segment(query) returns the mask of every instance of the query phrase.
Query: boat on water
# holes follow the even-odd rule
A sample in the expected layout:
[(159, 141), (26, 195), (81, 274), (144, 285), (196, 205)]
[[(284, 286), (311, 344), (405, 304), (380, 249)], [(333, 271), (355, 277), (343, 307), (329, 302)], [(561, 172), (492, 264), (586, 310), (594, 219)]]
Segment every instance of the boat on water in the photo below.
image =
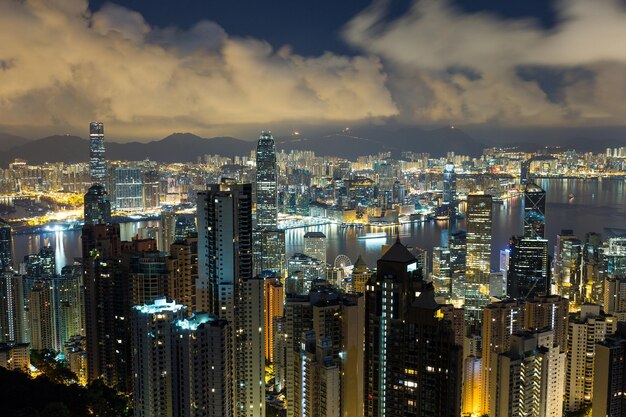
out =
[(370, 232), (372, 233), (367, 233), (363, 235), (358, 236), (358, 239), (373, 239), (386, 238), (387, 234), (384, 232)]

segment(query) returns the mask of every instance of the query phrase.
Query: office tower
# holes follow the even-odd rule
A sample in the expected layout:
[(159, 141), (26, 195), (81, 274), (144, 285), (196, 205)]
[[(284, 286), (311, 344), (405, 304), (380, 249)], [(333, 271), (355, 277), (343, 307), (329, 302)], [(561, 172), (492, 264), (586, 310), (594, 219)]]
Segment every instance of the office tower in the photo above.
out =
[(547, 296), (537, 296), (531, 299), (525, 300), (524, 328), (533, 331), (539, 331), (548, 328), (553, 332), (555, 346), (559, 347), (561, 352), (565, 352), (567, 348), (568, 318), (569, 310), (569, 299), (555, 295), (549, 295)]
[(495, 272), (491, 272), (489, 276), (489, 296), (501, 299), (506, 298), (506, 288), (505, 273), (500, 271)]
[(84, 225), (82, 231), (82, 246), (85, 293), (85, 328), (88, 364), (88, 376), (90, 381), (101, 378), (106, 385), (124, 390), (130, 389), (130, 376), (129, 317), (130, 309), (128, 281), (121, 268), (122, 248), (119, 223), (109, 225)]
[(451, 324), (443, 318), (440, 307), (435, 301), (433, 283), (425, 283), (416, 269), (416, 258), (398, 241), (383, 256), (378, 262), (376, 281), (368, 286), (366, 305), (365, 381), (366, 391), (365, 416), (459, 416), (461, 409), (462, 347), (456, 345), (454, 332)]
[(62, 268), (62, 274), (53, 280), (56, 312), (57, 340), (57, 345), (61, 350), (66, 342), (75, 336), (84, 335), (84, 290), (82, 272), (82, 266), (79, 262), (77, 265), (68, 265)]
[(449, 205), (454, 205), (456, 202), (456, 181), (455, 166), (451, 163), (447, 163), (444, 168), (443, 179), (443, 203)]
[(554, 276), (556, 284), (557, 293), (569, 299), (571, 303), (579, 304), (584, 301), (585, 289), (585, 283), (582, 278), (582, 242), (574, 235), (572, 230), (563, 230), (558, 234), (555, 247), (554, 266)]
[(117, 166), (114, 170), (115, 209), (118, 211), (135, 212), (144, 210), (143, 201), (143, 177), (141, 169), (137, 167), (121, 166)]
[(605, 312), (615, 317), (619, 321), (626, 321), (626, 277), (622, 277), (618, 278), (606, 278), (604, 281), (604, 298), (603, 307)]
[(489, 282), (491, 251), (492, 225), (492, 195), (478, 195), (470, 194), (467, 199), (467, 247), (464, 307), (468, 317), (476, 324), (480, 321), (482, 308), (489, 303)]
[(524, 299), (531, 298), (537, 295), (545, 295), (550, 293), (550, 269), (548, 253), (548, 243), (547, 239), (518, 237), (514, 236), (510, 239), (509, 269), (507, 275), (507, 292), (509, 297)]
[(262, 132), (257, 144), (256, 155), (256, 214), (257, 220), (256, 224), (257, 228), (264, 230), (275, 229), (277, 225), (277, 176), (276, 153), (274, 140), (270, 132)]
[(372, 272), (369, 268), (367, 264), (360, 255), (359, 255), (353, 267), (352, 276), (352, 291), (359, 293), (365, 293), (367, 283), (372, 276)]
[(459, 231), (449, 235), (448, 246), (450, 253), (451, 294), (452, 302), (455, 304), (462, 304), (465, 296), (465, 285), (467, 250), (467, 235), (465, 231)]
[(498, 355), (509, 350), (511, 346), (511, 336), (515, 333), (523, 329), (524, 323), (524, 306), (521, 302), (512, 300), (507, 300), (499, 302), (493, 303), (486, 306), (483, 313), (482, 328), (482, 385), (483, 389), (482, 408), (482, 414), (495, 415), (495, 405), (497, 386), (497, 380), (496, 375)]
[(565, 370), (565, 353), (560, 352), (558, 348), (554, 346), (552, 331), (542, 332), (522, 332), (511, 336), (511, 348), (497, 356), (497, 371), (494, 376), (497, 382), (498, 389), (494, 401), (494, 417), (533, 416), (545, 416), (558, 417), (562, 416), (564, 376)]
[(105, 224), (111, 222), (111, 206), (108, 195), (103, 185), (99, 184), (93, 184), (84, 196), (84, 220), (85, 224)]
[(615, 334), (607, 336), (605, 340), (597, 342), (595, 349), (595, 357), (593, 375), (593, 386), (592, 417), (622, 417), (626, 415), (626, 401), (623, 394), (626, 390), (626, 330), (623, 323), (619, 323), (618, 328)]
[(545, 229), (546, 192), (541, 187), (530, 181), (526, 186), (524, 190), (524, 237), (534, 239), (544, 239)]
[(433, 247), (433, 255), (431, 279), (434, 286), (437, 299), (443, 303), (449, 301), (451, 297), (451, 280), (450, 249), (447, 247)]
[(160, 207), (159, 180), (159, 172), (153, 167), (147, 167), (143, 173), (143, 177), (142, 181), (143, 187), (143, 204), (144, 209), (156, 209)]
[[(170, 250), (171, 246), (175, 241), (175, 227), (177, 215), (173, 206), (166, 206), (161, 208), (161, 213), (160, 226), (162, 246), (160, 249), (166, 251)], [(183, 303), (184, 306), (188, 304)]]
[(531, 180), (530, 175), (530, 168), (531, 160), (526, 160), (521, 162), (520, 171), (520, 184), (522, 185), (526, 185)]
[(260, 234), (261, 244), (261, 252), (260, 261), (258, 257), (254, 259), (259, 265), (255, 265), (255, 269), (259, 271), (259, 273), (269, 271), (283, 277), (285, 273), (285, 232), (282, 230), (275, 229), (271, 230), (264, 230), (257, 233), (256, 236)]
[(106, 183), (106, 166), (105, 157), (104, 134), (104, 127), (102, 122), (91, 122), (90, 125), (89, 143), (90, 149), (90, 175), (92, 184), (100, 184), (104, 186)]
[(174, 338), (172, 322), (184, 318), (184, 306), (157, 297), (152, 303), (134, 306), (131, 313), (132, 345), (133, 393), (134, 417), (173, 416), (173, 392), (181, 388), (173, 384), (172, 372), (175, 367), (173, 362), (177, 359), (173, 351), (173, 342)]
[(285, 290), (286, 294), (305, 294), (310, 290), (313, 281), (325, 278), (325, 264), (321, 261), (300, 253), (296, 253), (287, 260), (287, 279), (285, 283)]
[(325, 283), (317, 282), (307, 295), (288, 296), (285, 305), (284, 327), (286, 347), (286, 369), (287, 413), (288, 417), (311, 415), (338, 416), (356, 416), (363, 415), (363, 358), (364, 300), (361, 294), (345, 294)]
[(0, 271), (13, 267), (12, 260), (12, 235), (11, 226), (7, 222), (0, 218)]
[(508, 279), (507, 272), (508, 274), (510, 255), (510, 250), (508, 248), (500, 250), (499, 267), (499, 271), (503, 273), (503, 278), (505, 289), (506, 291), (506, 284)]
[(233, 386), (234, 402), (233, 407), (237, 416), (259, 417), (265, 414), (263, 312), (263, 278), (253, 278), (252, 251), (252, 190), (250, 184), (238, 184), (232, 180), (223, 179), (221, 183), (208, 186), (207, 191), (198, 193), (197, 217), (198, 225), (198, 280), (196, 286), (196, 305), (199, 310), (208, 312), (229, 322), (229, 334), (232, 357), (231, 364), (231, 373), (234, 377)]
[(264, 281), (264, 319), (265, 341), (265, 357), (266, 361), (273, 362), (274, 355), (275, 319), (283, 316), (283, 305), (284, 295), (283, 286), (280, 281), (280, 278), (273, 276), (267, 276)]
[(327, 260), (326, 253), (327, 246), (326, 237), (323, 232), (306, 232), (304, 236), (304, 254), (312, 258), (322, 261), (325, 265)]
[(592, 303), (598, 304), (602, 303), (604, 286), (604, 281), (601, 275), (602, 261), (602, 239), (600, 234), (591, 232), (586, 234), (582, 254), (582, 278), (586, 289), (585, 300)]
[(618, 277), (626, 275), (626, 237), (615, 237), (608, 239), (608, 243), (604, 249), (602, 254), (603, 262), (603, 266), (602, 268), (606, 277)]
[(11, 371), (18, 370), (28, 373), (30, 372), (30, 351), (28, 343), (6, 344), (0, 344), (0, 367), (4, 368)]
[(32, 350), (61, 350), (57, 343), (56, 314), (54, 300), (54, 292), (53, 285), (51, 280), (36, 280), (30, 292), (29, 299), (29, 319), (30, 341)]
[(196, 234), (188, 236), (182, 240), (178, 240), (171, 245), (169, 250), (170, 256), (166, 259), (168, 276), (167, 289), (167, 294), (169, 298), (177, 300), (183, 305), (187, 306), (189, 310), (196, 311), (196, 293), (195, 289), (198, 276), (198, 239)]
[[(125, 256), (129, 256), (128, 280), (129, 280), (131, 293), (130, 297), (131, 305), (141, 305), (160, 296), (169, 295), (168, 288), (169, 275), (167, 268), (167, 258), (160, 252), (155, 250), (145, 251), (140, 250)], [(156, 242), (150, 239), (152, 242), (153, 247), (156, 247)]]
[(607, 334), (613, 333), (613, 324), (602, 315), (600, 306), (596, 305), (585, 304), (578, 315), (569, 321), (565, 401), (565, 411), (570, 412), (576, 411), (585, 405), (591, 405), (593, 398), (595, 343), (603, 340)]
[(21, 343), (26, 341), (25, 327), (26, 323), (24, 310), (23, 281), (22, 277), (9, 270), (0, 272), (0, 343)]

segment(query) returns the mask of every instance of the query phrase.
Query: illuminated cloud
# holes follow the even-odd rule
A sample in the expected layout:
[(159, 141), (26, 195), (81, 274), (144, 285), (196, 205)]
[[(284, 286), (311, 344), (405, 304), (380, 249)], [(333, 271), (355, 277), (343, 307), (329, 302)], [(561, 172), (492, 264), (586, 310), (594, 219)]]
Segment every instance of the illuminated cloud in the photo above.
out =
[[(350, 21), (344, 29), (344, 39), (364, 51), (382, 57), (390, 75), (389, 85), (405, 120), (416, 122), (494, 123), (509, 125), (548, 125), (608, 123), (622, 124), (626, 115), (626, 49), (623, 45), (626, 34), (626, 10), (618, 0), (562, 0), (556, 3), (558, 24), (548, 31), (529, 19), (514, 20), (504, 19), (488, 13), (467, 14), (455, 8), (446, 0), (419, 0), (405, 15), (390, 21), (385, 20), (388, 1), (377, 1)], [(541, 83), (546, 74), (552, 76), (548, 83)]]
[(328, 122), (354, 121), (396, 115), (397, 109), (385, 85), (387, 77), (380, 61), (374, 56), (345, 57), (328, 53), (318, 57), (305, 57), (294, 54), (286, 47), (276, 50), (262, 40), (230, 38), (216, 23), (203, 21), (185, 32), (175, 28), (153, 28), (136, 12), (111, 4), (94, 13), (90, 12), (85, 0), (5, 0), (0, 2), (0, 91), (0, 128), (21, 132), (33, 128), (84, 133), (87, 122), (93, 119), (103, 120), (118, 137), (152, 137), (178, 131), (192, 131), (202, 134), (228, 133), (238, 125), (266, 126), (287, 121)]

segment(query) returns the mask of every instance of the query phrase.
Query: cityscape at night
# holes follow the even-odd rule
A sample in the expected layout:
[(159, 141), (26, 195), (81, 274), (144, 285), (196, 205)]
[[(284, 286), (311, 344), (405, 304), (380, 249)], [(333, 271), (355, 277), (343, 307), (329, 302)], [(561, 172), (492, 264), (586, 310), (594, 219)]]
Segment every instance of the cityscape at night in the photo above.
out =
[(151, 0), (0, 0), (0, 417), (626, 417), (626, 43), (626, 3), (622, 0), (551, 0), (519, 2), (456, 0), (404, 0), (226, 2)]

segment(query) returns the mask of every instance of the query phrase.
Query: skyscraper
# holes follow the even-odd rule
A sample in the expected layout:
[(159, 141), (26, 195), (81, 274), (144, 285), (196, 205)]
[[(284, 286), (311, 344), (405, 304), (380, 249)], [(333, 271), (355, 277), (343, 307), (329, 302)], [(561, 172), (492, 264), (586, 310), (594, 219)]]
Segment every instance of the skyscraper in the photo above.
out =
[(277, 203), (277, 179), (276, 152), (274, 140), (270, 132), (263, 131), (261, 134), (257, 144), (256, 155), (256, 208), (257, 228), (264, 230), (276, 228), (278, 216)]
[(584, 301), (585, 289), (585, 283), (582, 277), (582, 242), (574, 235), (572, 230), (563, 230), (557, 236), (554, 258), (554, 276), (558, 294), (567, 298), (573, 303), (579, 304)]
[(91, 225), (98, 224), (106, 224), (111, 222), (111, 204), (107, 193), (103, 184), (96, 183), (90, 187), (84, 198), (84, 222)]
[(466, 261), (467, 259), (467, 236), (466, 232), (461, 230), (450, 235), (448, 242), (448, 246), (450, 254), (451, 300), (452, 298), (453, 303), (460, 303), (464, 300), (465, 292)]
[(449, 302), (451, 295), (451, 281), (450, 258), (450, 249), (446, 247), (433, 247), (433, 253), (432, 270), (431, 279), (435, 288), (436, 296), (443, 302)]
[(20, 343), (25, 342), (25, 325), (24, 298), (23, 281), (22, 277), (9, 270), (0, 271), (0, 343)]
[(238, 417), (262, 417), (265, 412), (263, 313), (264, 302), (262, 277), (254, 278), (252, 260), (252, 188), (250, 184), (239, 184), (232, 180), (223, 179), (221, 183), (209, 185), (206, 191), (198, 193), (197, 215), (198, 227), (198, 280), (196, 286), (196, 306), (201, 311), (205, 311), (228, 321), (231, 352), (231, 373), (233, 377), (233, 407)]
[(512, 300), (508, 300), (500, 302), (492, 303), (485, 307), (483, 314), (482, 327), (482, 393), (483, 397), (482, 402), (482, 413), (495, 417), (495, 401), (497, 397), (497, 380), (496, 376), (498, 355), (509, 350), (511, 346), (511, 336), (515, 333), (523, 329), (524, 323), (524, 306), (521, 302)]
[(119, 211), (141, 211), (144, 209), (143, 200), (143, 177), (141, 169), (137, 167), (121, 166), (117, 166), (114, 171), (115, 208)]
[(7, 222), (0, 218), (0, 272), (8, 268), (12, 268), (12, 235), (11, 226)]
[(455, 205), (456, 201), (456, 181), (455, 166), (451, 163), (447, 163), (444, 168), (443, 179), (443, 203), (450, 205)]
[(394, 416), (459, 416), (461, 408), (462, 347), (455, 344), (455, 334), (451, 324), (444, 317), (440, 307), (436, 302), (432, 284), (423, 281), (417, 267), (417, 259), (398, 241), (388, 250), (378, 262), (376, 280), (368, 285), (366, 305), (365, 381), (366, 391), (365, 415), (371, 417)]
[(492, 226), (492, 196), (470, 194), (467, 199), (467, 249), (465, 287), (465, 301), (464, 305), (467, 315), (477, 323), (480, 319), (482, 308), (489, 303), (489, 284), (491, 252)]
[(196, 234), (188, 236), (182, 240), (175, 241), (170, 247), (170, 256), (166, 259), (167, 264), (168, 280), (167, 289), (168, 297), (175, 300), (188, 307), (191, 312), (196, 311), (196, 284), (198, 277), (198, 239)]
[(576, 411), (585, 405), (590, 405), (593, 399), (594, 383), (594, 365), (596, 342), (602, 341), (607, 334), (614, 333), (613, 322), (607, 319), (601, 312), (600, 306), (584, 304), (578, 316), (569, 321), (565, 401), (565, 411), (571, 412)]
[(365, 294), (366, 286), (368, 281), (372, 275), (372, 272), (369, 268), (367, 264), (360, 255), (359, 255), (356, 261), (355, 261), (352, 273), (352, 291)]
[(497, 370), (494, 375), (498, 388), (495, 392), (494, 405), (494, 414), (489, 414), (497, 417), (530, 416), (562, 416), (565, 361), (565, 354), (554, 347), (552, 331), (532, 332), (525, 331), (515, 334), (511, 338), (511, 347), (505, 352), (498, 355), (496, 364)]
[(529, 238), (534, 238), (543, 239), (545, 232), (545, 220), (546, 198), (546, 191), (533, 182), (529, 182), (524, 189), (524, 237)]
[(326, 255), (327, 247), (326, 236), (321, 232), (314, 232), (306, 232), (304, 236), (304, 254), (312, 258), (317, 259), (326, 264)]
[(129, 317), (130, 309), (128, 281), (124, 275), (121, 267), (122, 249), (119, 224), (83, 225), (82, 235), (83, 270), (85, 289), (85, 307), (86, 341), (88, 364), (88, 376), (90, 381), (100, 378), (109, 386), (124, 389), (130, 388), (130, 376)]
[(524, 328), (533, 331), (539, 331), (547, 328), (553, 331), (554, 337), (554, 344), (559, 347), (561, 352), (566, 352), (567, 346), (569, 303), (569, 299), (556, 295), (550, 295), (546, 296), (538, 296), (531, 299), (527, 299), (524, 304), (525, 308), (524, 320), (525, 320)]
[(57, 343), (56, 310), (54, 300), (54, 290), (52, 280), (47, 279), (36, 281), (31, 289), (29, 299), (29, 322), (31, 350), (61, 350)]
[(548, 240), (540, 238), (530, 238), (515, 236), (510, 239), (509, 268), (507, 275), (507, 292), (509, 297), (522, 299), (531, 298), (537, 295), (546, 295), (550, 293), (550, 269), (548, 253)]
[(276, 321), (275, 318), (283, 317), (283, 310), (284, 290), (279, 278), (270, 276), (265, 278), (264, 283), (264, 305), (265, 353), (266, 361), (273, 362), (275, 329), (274, 326)]
[(626, 403), (623, 393), (626, 392), (626, 330), (623, 323), (619, 323), (617, 332), (613, 335), (609, 336), (603, 341), (597, 343), (595, 349), (595, 361), (593, 373), (593, 389), (592, 412), (592, 417), (621, 417), (626, 416)]
[(104, 125), (100, 122), (91, 122), (89, 135), (90, 139), (90, 175), (92, 184), (100, 184), (104, 186), (106, 183), (106, 166), (105, 157), (104, 134)]

